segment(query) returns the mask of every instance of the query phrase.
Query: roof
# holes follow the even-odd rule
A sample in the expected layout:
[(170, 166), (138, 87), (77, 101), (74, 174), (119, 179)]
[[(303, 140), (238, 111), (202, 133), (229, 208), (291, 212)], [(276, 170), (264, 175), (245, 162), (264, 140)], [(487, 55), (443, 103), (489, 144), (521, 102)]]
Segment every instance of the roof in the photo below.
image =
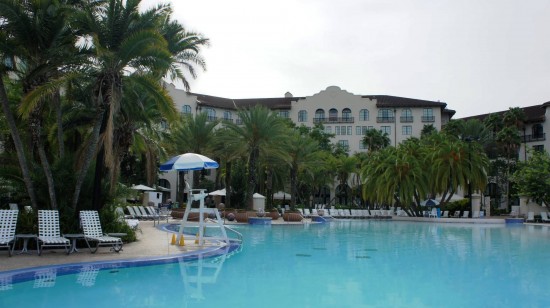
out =
[(290, 97), (268, 98), (237, 99), (231, 99), (212, 96), (202, 94), (188, 93), (197, 97), (198, 104), (202, 106), (206, 106), (218, 108), (230, 109), (247, 108), (252, 107), (257, 105), (261, 105), (266, 107), (270, 109), (291, 109), (291, 101), (298, 101), (302, 97)]
[(445, 108), (447, 105), (446, 103), (437, 101), (432, 101), (416, 99), (401, 97), (385, 95), (367, 95), (361, 97), (366, 98), (373, 100), (375, 99), (377, 103), (376, 102), (377, 107), (441, 107)]
[[(537, 123), (545, 121), (545, 117), (546, 107), (550, 106), (550, 102), (549, 102), (539, 105), (524, 107), (520, 107), (524, 112), (526, 116), (526, 120), (525, 123)], [(474, 116), (466, 117), (458, 119), (459, 120), (464, 120), (477, 119), (483, 121), (487, 117), (492, 114), (502, 115), (508, 111), (508, 110), (504, 111), (500, 111), (492, 113), (478, 115)]]

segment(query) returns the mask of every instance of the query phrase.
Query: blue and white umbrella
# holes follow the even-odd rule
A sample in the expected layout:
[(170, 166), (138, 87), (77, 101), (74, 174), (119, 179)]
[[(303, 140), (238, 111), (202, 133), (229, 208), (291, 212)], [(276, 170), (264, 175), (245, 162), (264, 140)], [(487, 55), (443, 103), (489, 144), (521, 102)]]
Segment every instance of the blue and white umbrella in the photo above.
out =
[(193, 153), (186, 153), (173, 157), (166, 162), (160, 165), (160, 171), (181, 170), (192, 170), (211, 169), (215, 169), (219, 167), (219, 164), (215, 161), (205, 156), (199, 154)]

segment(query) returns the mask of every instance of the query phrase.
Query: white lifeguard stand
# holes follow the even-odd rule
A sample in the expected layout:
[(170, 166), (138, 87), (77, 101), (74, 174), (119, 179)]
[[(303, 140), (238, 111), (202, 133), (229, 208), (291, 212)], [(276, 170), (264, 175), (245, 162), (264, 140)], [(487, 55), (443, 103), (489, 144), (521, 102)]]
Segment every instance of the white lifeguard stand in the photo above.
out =
[[(198, 228), (198, 246), (204, 246), (204, 232), (206, 227), (220, 227), (221, 237), (208, 237), (209, 239), (216, 240), (222, 240), (228, 245), (230, 244), (224, 223), (219, 214), (218, 208), (206, 208), (204, 205), (204, 200), (208, 194), (207, 194), (205, 189), (191, 189), (187, 183), (188, 191), (188, 200), (185, 212), (182, 220), (180, 224), (177, 240), (179, 242), (183, 234), (184, 226), (190, 227), (197, 226)], [(215, 224), (209, 224), (204, 221), (204, 214), (215, 214)], [(198, 223), (188, 221), (189, 213), (199, 213), (199, 219)], [(199, 201), (199, 208), (191, 208), (192, 201)]]

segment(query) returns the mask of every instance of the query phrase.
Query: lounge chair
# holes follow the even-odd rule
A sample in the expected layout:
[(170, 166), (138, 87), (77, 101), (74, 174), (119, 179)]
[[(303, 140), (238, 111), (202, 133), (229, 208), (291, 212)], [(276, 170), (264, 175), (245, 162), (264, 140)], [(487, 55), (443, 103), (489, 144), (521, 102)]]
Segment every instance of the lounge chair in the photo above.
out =
[(16, 227), (17, 222), (18, 210), (0, 210), (0, 248), (4, 247), (8, 248), (8, 253), (11, 258), (14, 248)]
[[(118, 253), (122, 248), (123, 244), (121, 238), (109, 236), (103, 234), (99, 216), (97, 211), (80, 211), (80, 219), (86, 243), (92, 253), (94, 253), (98, 250), (99, 246), (110, 246), (112, 250)], [(89, 242), (97, 242), (93, 250)]]
[(545, 223), (550, 222), (550, 219), (548, 217), (548, 213), (546, 212), (542, 212), (540, 213), (541, 217), (541, 221)]
[(70, 251), (70, 240), (66, 238), (61, 236), (60, 230), (59, 217), (59, 212), (56, 210), (38, 210), (38, 236), (37, 240), (38, 244), (38, 255), (40, 255), (45, 247), (64, 247), (67, 255)]
[(469, 216), (469, 211), (464, 211), (462, 216), (460, 217), (463, 218), (468, 218)]
[(451, 216), (454, 218), (460, 218), (460, 211), (455, 211), (453, 215)]
[(534, 213), (535, 212), (528, 212), (526, 220), (526, 222), (535, 222)]
[(472, 218), (480, 218), (480, 211), (473, 211), (472, 216)]
[(443, 218), (449, 218), (449, 211), (444, 211), (442, 217)]
[(115, 211), (118, 216), (118, 218), (120, 221), (124, 221), (129, 227), (135, 230), (139, 225), (139, 220), (132, 218), (134, 216), (130, 215), (126, 215), (121, 207), (116, 207)]
[(437, 217), (437, 210), (436, 208), (432, 208), (432, 209), (429, 214), (428, 217), (438, 218)]
[(147, 210), (146, 210), (144, 206), (138, 206), (136, 207), (141, 214), (145, 219), (154, 219), (154, 216), (150, 215)]

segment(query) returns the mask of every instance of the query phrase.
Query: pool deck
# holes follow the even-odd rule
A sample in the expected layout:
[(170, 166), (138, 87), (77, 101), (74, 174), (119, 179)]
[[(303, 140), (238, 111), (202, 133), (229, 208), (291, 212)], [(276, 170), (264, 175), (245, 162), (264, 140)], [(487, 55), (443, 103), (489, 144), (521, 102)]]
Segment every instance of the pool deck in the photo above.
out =
[[(62, 249), (50, 249), (43, 252), (42, 256), (38, 256), (36, 251), (30, 251), (32, 254), (17, 254), (19, 246), (17, 246), (12, 257), (8, 257), (8, 253), (6, 249), (0, 250), (0, 272), (10, 270), (50, 265), (119, 260), (137, 259), (151, 257), (159, 257), (182, 254), (191, 252), (201, 248), (194, 245), (194, 238), (187, 238), (185, 246), (170, 245), (172, 234), (161, 230), (154, 226), (152, 221), (140, 221), (139, 227), (141, 231), (137, 233), (138, 240), (136, 242), (124, 244), (123, 249), (120, 253), (114, 253), (107, 247), (102, 247), (94, 254), (90, 253), (89, 249), (85, 248), (79, 248), (79, 252), (66, 255)], [(506, 223), (503, 217), (489, 217), (476, 219), (468, 218), (434, 218), (412, 217), (403, 217), (393, 216), (389, 222), (394, 221), (408, 221), (446, 223), (502, 224)], [(272, 224), (281, 225), (312, 223), (311, 219), (306, 219), (302, 222), (286, 222), (281, 219), (274, 220)], [(179, 223), (179, 220), (171, 220), (170, 223)], [(535, 223), (532, 225), (543, 225), (550, 226), (550, 224), (539, 224)], [(228, 225), (237, 224), (232, 222), (227, 222)]]

